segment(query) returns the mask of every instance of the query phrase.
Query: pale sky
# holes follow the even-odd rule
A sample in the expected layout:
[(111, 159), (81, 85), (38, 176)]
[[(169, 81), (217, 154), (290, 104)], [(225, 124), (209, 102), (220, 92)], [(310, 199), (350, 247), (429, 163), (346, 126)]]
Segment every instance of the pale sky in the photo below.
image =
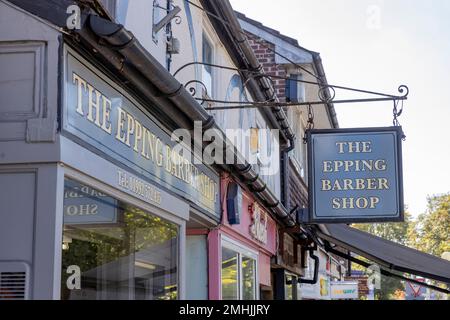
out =
[[(450, 1), (446, 0), (251, 0), (231, 0), (233, 7), (247, 16), (298, 40), (300, 45), (311, 50), (320, 52), (329, 83), (388, 93), (397, 94), (398, 85), (405, 84), (410, 88), (409, 99), (405, 101), (403, 114), (399, 119), (407, 138), (403, 145), (404, 185), (405, 202), (414, 216), (425, 211), (427, 195), (450, 192), (450, 124), (450, 104), (447, 100), (450, 82)], [(335, 105), (340, 127), (361, 127), (390, 126), (392, 122), (392, 102)], [(336, 98), (348, 97), (337, 92)]]

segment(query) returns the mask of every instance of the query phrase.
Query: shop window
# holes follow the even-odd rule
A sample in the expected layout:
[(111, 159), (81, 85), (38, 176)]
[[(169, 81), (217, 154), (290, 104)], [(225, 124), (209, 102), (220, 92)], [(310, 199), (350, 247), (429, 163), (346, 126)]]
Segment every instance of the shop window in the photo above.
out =
[(178, 226), (150, 213), (118, 200), (95, 189), (71, 180), (65, 180), (64, 199), (64, 219), (62, 253), (62, 274), (61, 299), (77, 300), (82, 299), (112, 299), (116, 300), (139, 299), (145, 300), (156, 299), (176, 299), (178, 295), (178, 268), (179, 230)]
[(285, 277), (285, 300), (293, 300), (293, 276), (288, 274), (286, 274)]
[(298, 288), (298, 283), (297, 276), (294, 275), (286, 272), (285, 277), (285, 300), (297, 300), (298, 298), (297, 292)]
[(222, 248), (222, 299), (227, 300), (236, 300), (239, 298), (238, 271), (238, 253), (226, 248)]
[(251, 300), (255, 299), (256, 295), (255, 288), (255, 276), (256, 278), (255, 271), (256, 271), (255, 260), (251, 258), (244, 256), (242, 256), (242, 276), (243, 284), (242, 282), (243, 290), (243, 299), (246, 300)]
[(222, 260), (221, 277), (222, 299), (225, 300), (254, 300), (258, 298), (257, 287), (257, 256), (250, 252), (233, 244), (224, 241), (222, 244)]

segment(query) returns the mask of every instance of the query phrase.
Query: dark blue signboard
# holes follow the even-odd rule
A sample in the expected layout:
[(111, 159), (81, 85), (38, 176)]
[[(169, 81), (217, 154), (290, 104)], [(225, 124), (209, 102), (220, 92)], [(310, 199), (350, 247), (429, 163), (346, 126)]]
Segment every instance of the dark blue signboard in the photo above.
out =
[(374, 128), (309, 130), (308, 137), (309, 207), (309, 222), (322, 223), (379, 222), (396, 221), (403, 221), (403, 199), (402, 184), (401, 143), (402, 131), (401, 127), (388, 127), (386, 128)]
[(137, 101), (103, 73), (85, 61), (77, 54), (71, 50), (67, 48), (65, 66), (65, 83), (63, 117), (63, 131), (73, 137), (81, 144), (91, 146), (151, 181), (185, 198), (215, 219), (219, 219), (220, 206), (219, 199), (219, 175), (204, 164), (187, 146), (181, 146), (171, 138), (171, 132), (149, 114), (146, 108), (152, 108), (151, 104), (145, 107)]
[(240, 224), (240, 219), (242, 211), (242, 191), (239, 185), (235, 182), (231, 182), (228, 186), (227, 195), (227, 211), (228, 221), (230, 225), (236, 224)]

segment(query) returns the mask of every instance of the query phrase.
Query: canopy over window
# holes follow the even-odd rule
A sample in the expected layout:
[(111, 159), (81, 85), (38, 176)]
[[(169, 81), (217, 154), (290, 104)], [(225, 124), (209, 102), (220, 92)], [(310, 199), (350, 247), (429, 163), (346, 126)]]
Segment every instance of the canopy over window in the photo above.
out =
[(320, 238), (366, 258), (380, 265), (384, 270), (396, 271), (413, 274), (446, 283), (450, 283), (450, 262), (440, 258), (405, 246), (370, 234), (348, 226), (339, 224), (325, 224), (321, 229), (317, 230), (317, 234)]

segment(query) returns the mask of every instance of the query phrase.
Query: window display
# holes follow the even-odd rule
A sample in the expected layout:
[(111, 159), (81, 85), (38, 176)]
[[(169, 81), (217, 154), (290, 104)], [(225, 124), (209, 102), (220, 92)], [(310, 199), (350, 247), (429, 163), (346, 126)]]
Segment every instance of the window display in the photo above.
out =
[(256, 272), (256, 256), (248, 252), (244, 249), (224, 242), (222, 248), (222, 270), (221, 274), (222, 296), (222, 300), (252, 300), (257, 299), (256, 284), (257, 275)]
[(80, 299), (176, 299), (178, 295), (178, 268), (179, 226), (131, 205), (118, 200), (90, 187), (71, 180), (65, 180), (64, 207), (64, 223), (62, 251), (62, 276), (61, 299), (75, 300)]

